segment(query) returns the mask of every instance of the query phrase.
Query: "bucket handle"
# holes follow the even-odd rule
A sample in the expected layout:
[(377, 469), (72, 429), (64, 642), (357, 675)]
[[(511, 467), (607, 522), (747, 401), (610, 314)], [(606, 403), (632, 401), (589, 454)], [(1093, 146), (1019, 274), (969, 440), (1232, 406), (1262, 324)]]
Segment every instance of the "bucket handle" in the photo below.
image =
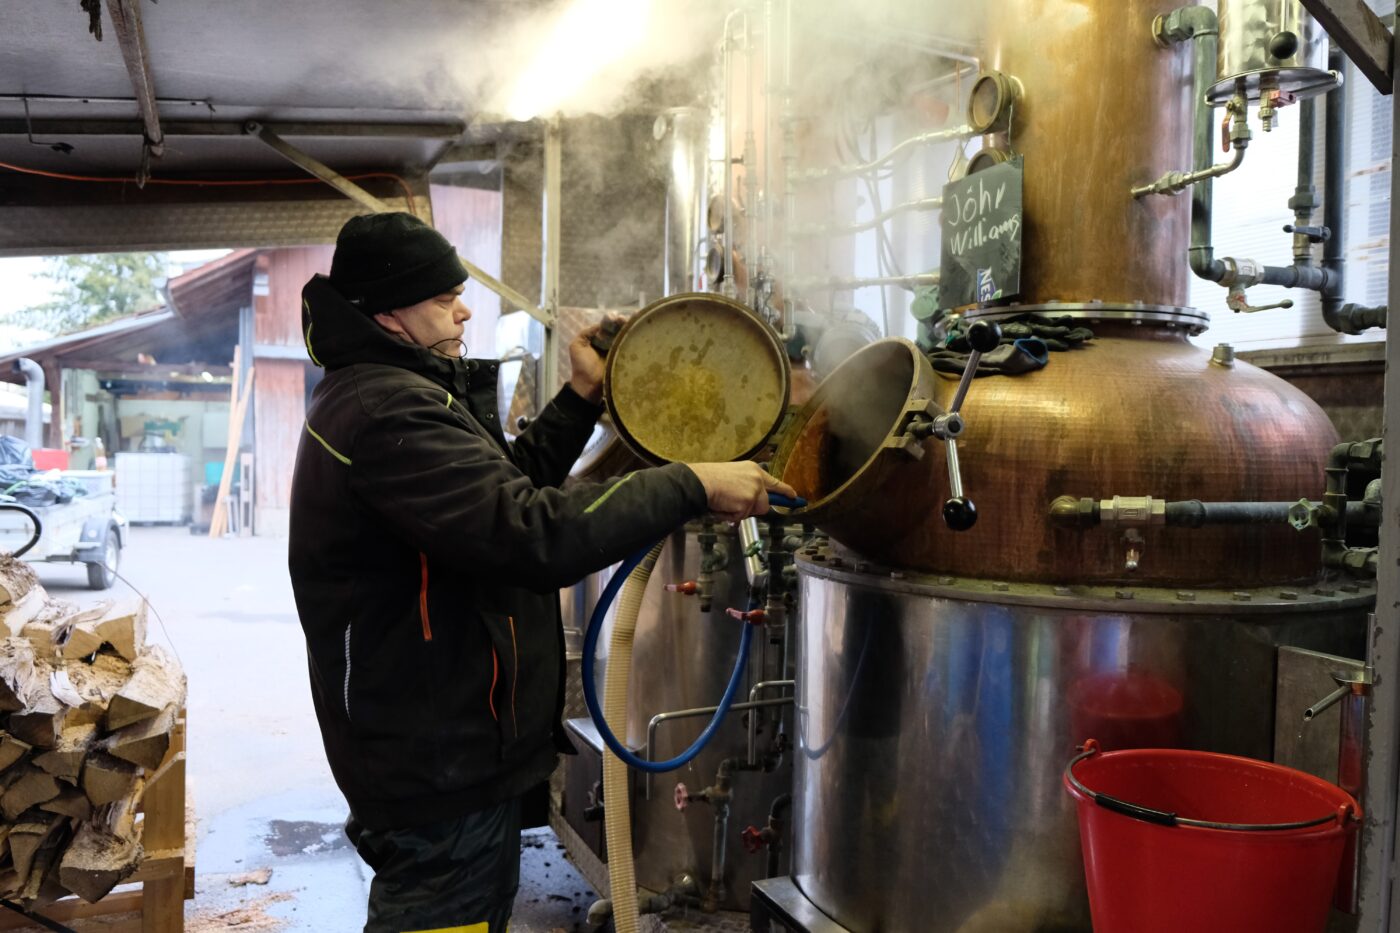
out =
[(1069, 762), (1065, 770), (1066, 781), (1077, 791), (1092, 800), (1098, 806), (1138, 820), (1166, 826), (1185, 826), (1210, 829), (1240, 831), (1279, 831), (1309, 828), (1335, 821), (1343, 825), (1356, 817), (1350, 804), (1341, 805), (1336, 812), (1314, 820), (1287, 823), (1261, 824), (1222, 823), (1181, 817), (1176, 813), (1150, 808), (1091, 790), (1084, 785), (1073, 772), (1075, 765), (1101, 752), (1098, 741), (1091, 739), (1078, 749), (1080, 753)]

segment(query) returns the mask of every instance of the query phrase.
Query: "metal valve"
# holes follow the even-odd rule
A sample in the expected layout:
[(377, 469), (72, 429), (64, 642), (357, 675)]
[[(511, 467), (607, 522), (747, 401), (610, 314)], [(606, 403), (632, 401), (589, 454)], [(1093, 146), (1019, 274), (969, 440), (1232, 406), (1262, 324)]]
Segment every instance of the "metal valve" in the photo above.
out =
[(767, 847), (769, 842), (764, 830), (750, 824), (740, 834), (742, 845), (749, 854), (757, 854)]
[(1257, 306), (1249, 305), (1245, 288), (1240, 285), (1233, 285), (1228, 289), (1226, 304), (1234, 312), (1252, 313), (1275, 309), (1287, 309), (1293, 306), (1292, 300), (1286, 299), (1276, 303)]
[(695, 581), (685, 581), (681, 583), (667, 584), (664, 587), (667, 592), (679, 593), (683, 595), (694, 595), (699, 591), (699, 587)]
[(1325, 242), (1331, 237), (1331, 230), (1325, 226), (1302, 226), (1287, 224), (1282, 228), (1285, 233), (1295, 234), (1304, 236), (1312, 243), (1316, 244)]

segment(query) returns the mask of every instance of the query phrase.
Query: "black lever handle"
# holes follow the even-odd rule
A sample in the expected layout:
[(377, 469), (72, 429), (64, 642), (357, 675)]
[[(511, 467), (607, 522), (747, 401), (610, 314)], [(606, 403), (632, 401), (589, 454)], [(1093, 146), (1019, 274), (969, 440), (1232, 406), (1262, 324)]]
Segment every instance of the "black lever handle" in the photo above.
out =
[(976, 523), (978, 515), (974, 502), (963, 495), (949, 499), (945, 502), (943, 508), (943, 517), (946, 525), (953, 531), (965, 531), (971, 529)]
[(1001, 328), (996, 324), (991, 322), (978, 320), (971, 325), (967, 332), (967, 338), (972, 349), (980, 353), (986, 353), (995, 349), (1001, 343)]
[(1327, 226), (1298, 226), (1289, 224), (1283, 226), (1283, 231), (1287, 233), (1296, 233), (1306, 236), (1313, 243), (1322, 243), (1330, 239), (1331, 231)]

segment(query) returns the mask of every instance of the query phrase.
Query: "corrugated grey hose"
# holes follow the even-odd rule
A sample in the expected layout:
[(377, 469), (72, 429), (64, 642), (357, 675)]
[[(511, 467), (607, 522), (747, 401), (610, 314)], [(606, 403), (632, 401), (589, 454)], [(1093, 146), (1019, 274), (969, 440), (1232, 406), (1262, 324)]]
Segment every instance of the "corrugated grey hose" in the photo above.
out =
[[(638, 933), (639, 913), (631, 837), (629, 776), (627, 765), (608, 749), (604, 758), (604, 813), (611, 903), (616, 933)], [(631, 670), (633, 638), (646, 587), (665, 542), (657, 543), (630, 575), (621, 593), (611, 639), (604, 684), (604, 716), (609, 729), (616, 735), (626, 737), (628, 688)], [(592, 676), (586, 669), (583, 676)]]

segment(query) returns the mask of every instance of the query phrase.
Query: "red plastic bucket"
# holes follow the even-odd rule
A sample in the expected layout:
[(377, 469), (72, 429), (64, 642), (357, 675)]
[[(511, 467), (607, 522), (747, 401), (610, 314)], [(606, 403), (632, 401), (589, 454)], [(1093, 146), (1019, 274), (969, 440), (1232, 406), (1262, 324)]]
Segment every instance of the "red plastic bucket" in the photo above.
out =
[(1325, 929), (1346, 842), (1360, 821), (1357, 802), (1339, 787), (1294, 769), (1242, 757), (1175, 749), (1138, 749), (1103, 753), (1092, 739), (1065, 770), (1064, 785), (1076, 800), (1094, 933), (1320, 933)]

